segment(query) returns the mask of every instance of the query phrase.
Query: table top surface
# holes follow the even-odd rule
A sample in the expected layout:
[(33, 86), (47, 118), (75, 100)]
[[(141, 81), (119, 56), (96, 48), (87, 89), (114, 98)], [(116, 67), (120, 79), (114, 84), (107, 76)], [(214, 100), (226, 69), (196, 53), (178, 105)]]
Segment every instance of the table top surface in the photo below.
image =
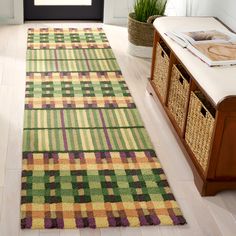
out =
[(210, 67), (205, 63), (201, 61), (198, 57), (194, 56), (189, 50), (183, 48), (171, 39), (165, 35), (166, 32), (171, 31), (185, 31), (208, 30), (218, 29), (217, 30), (229, 31), (225, 26), (216, 19), (212, 17), (160, 17), (155, 20), (154, 26), (167, 43), (170, 48), (174, 51), (177, 56), (189, 71), (198, 83), (211, 99), (214, 104), (217, 105), (227, 97), (230, 96), (236, 96), (236, 66)]

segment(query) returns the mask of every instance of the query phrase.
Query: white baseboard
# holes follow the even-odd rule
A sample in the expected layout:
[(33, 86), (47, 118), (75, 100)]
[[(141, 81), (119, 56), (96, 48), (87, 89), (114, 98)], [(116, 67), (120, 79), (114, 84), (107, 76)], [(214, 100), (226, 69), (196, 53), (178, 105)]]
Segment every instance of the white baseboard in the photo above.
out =
[(24, 22), (22, 18), (1, 18), (0, 21), (0, 25), (4, 25), (7, 24), (12, 25), (23, 24)]
[(152, 52), (153, 48), (151, 47), (149, 47), (137, 46), (129, 42), (128, 47), (128, 53), (133, 56), (144, 58), (152, 58)]

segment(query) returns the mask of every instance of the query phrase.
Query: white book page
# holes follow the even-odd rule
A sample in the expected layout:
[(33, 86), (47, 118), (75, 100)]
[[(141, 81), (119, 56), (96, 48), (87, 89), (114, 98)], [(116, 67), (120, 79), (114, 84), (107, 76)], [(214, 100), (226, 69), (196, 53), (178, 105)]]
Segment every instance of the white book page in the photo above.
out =
[(226, 59), (222, 60), (218, 59), (220, 60), (213, 60), (204, 53), (200, 51), (196, 48), (195, 47), (194, 45), (189, 44), (188, 46), (188, 50), (194, 54), (198, 57), (203, 61), (207, 63), (210, 66), (218, 66), (235, 65), (236, 63), (236, 59), (233, 59), (233, 58), (229, 60)]
[(182, 38), (178, 35), (174, 34), (174, 32), (166, 32), (165, 34), (170, 38), (180, 45), (181, 47), (186, 48), (188, 45), (189, 44), (186, 40)]
[(228, 31), (210, 30), (206, 30), (208, 31), (192, 31), (178, 32), (179, 36), (184, 38), (192, 44), (208, 43), (212, 43), (229, 42), (236, 42), (236, 34), (232, 33)]

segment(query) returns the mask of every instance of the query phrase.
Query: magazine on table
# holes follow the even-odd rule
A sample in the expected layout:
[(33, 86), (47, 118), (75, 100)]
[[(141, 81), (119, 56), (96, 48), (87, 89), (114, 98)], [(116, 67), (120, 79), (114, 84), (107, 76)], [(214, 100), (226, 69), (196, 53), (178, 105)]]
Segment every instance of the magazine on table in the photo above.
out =
[(176, 42), (184, 48), (186, 48), (210, 66), (217, 66), (236, 65), (236, 34), (230, 32), (226, 32), (217, 30), (208, 30), (206, 31), (196, 31), (180, 32), (174, 31), (170, 32), (166, 32), (166, 35)]

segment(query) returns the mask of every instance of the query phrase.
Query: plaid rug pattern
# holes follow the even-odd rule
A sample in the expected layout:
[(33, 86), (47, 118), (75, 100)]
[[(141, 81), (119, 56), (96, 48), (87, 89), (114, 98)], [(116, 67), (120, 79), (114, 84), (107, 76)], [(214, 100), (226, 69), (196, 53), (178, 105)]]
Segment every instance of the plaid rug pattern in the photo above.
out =
[(136, 107), (105, 34), (101, 28), (95, 29), (58, 29), (28, 29), (27, 71), (23, 147), (23, 161), (21, 203), (21, 228), (26, 229), (72, 228), (159, 225), (177, 225), (186, 223), (179, 207), (172, 193)]

